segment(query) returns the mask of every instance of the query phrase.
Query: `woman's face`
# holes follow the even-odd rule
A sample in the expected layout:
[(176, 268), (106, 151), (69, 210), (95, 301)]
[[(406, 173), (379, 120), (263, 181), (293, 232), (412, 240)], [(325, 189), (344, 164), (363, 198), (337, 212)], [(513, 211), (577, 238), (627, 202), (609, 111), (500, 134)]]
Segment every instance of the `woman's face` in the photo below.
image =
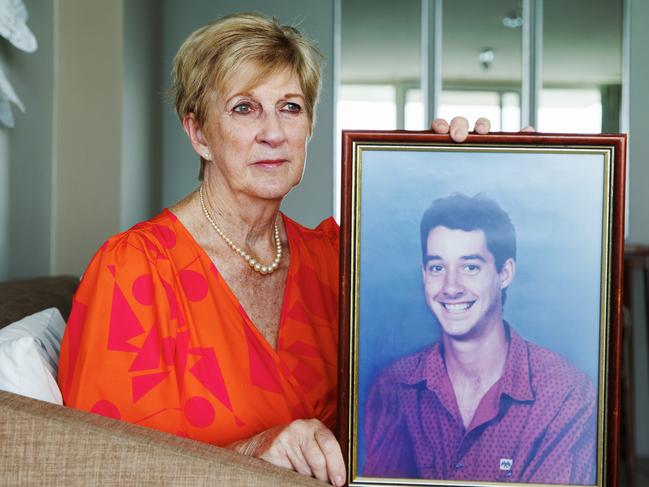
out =
[(202, 134), (211, 156), (212, 164), (207, 164), (205, 176), (208, 183), (226, 184), (233, 192), (264, 199), (281, 199), (302, 179), (306, 155), (306, 147), (311, 128), (311, 121), (305, 109), (305, 99), (297, 76), (288, 69), (279, 71), (254, 84), (255, 68), (248, 64), (229, 80), (223, 95), (211, 103)]

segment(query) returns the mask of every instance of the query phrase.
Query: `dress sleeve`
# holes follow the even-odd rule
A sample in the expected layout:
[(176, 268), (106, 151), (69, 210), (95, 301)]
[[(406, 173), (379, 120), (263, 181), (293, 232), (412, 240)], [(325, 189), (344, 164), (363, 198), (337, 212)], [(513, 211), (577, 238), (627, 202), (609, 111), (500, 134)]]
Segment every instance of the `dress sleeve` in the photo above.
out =
[(178, 434), (179, 399), (173, 366), (173, 358), (176, 329), (182, 314), (169, 280), (164, 277), (170, 272), (170, 265), (158, 241), (134, 230), (109, 239), (96, 253), (84, 274), (73, 300), (73, 304), (61, 348), (58, 378), (65, 404), (72, 407), (139, 424)]
[(526, 481), (532, 483), (583, 484), (594, 484), (596, 476), (596, 465), (597, 413), (596, 395), (594, 387), (588, 378), (585, 378), (567, 393), (559, 410), (549, 425), (536, 453), (527, 468)]
[(390, 381), (387, 373), (383, 372), (375, 381), (371, 388), (365, 410), (365, 419), (364, 424), (366, 456), (362, 474), (366, 476), (379, 477), (417, 477), (417, 471), (413, 450), (407, 427), (400, 410), (397, 385)]

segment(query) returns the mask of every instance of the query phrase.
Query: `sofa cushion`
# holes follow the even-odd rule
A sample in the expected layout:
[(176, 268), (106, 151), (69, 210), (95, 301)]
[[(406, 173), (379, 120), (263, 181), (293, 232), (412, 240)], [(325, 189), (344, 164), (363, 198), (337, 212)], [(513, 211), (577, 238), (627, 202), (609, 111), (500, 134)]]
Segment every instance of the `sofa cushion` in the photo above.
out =
[(56, 277), (44, 277), (4, 282), (0, 282), (0, 328), (46, 308), (55, 307), (60, 311), (62, 316), (67, 320), (71, 307), (73, 295), (79, 282), (78, 277), (70, 276), (58, 276)]
[(22, 395), (62, 405), (62, 399), (56, 380), (57, 367), (61, 340), (65, 326), (62, 316), (56, 308), (50, 308), (22, 319), (0, 330), (0, 389)]

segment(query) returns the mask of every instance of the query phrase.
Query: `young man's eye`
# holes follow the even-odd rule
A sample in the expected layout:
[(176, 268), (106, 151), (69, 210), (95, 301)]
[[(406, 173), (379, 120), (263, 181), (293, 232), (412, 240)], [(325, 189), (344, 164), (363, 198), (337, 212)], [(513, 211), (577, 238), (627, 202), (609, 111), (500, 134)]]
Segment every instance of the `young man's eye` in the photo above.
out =
[(442, 273), (444, 269), (442, 265), (436, 264), (429, 264), (427, 269), (430, 274), (434, 274), (434, 275)]
[(464, 269), (467, 274), (477, 274), (480, 270), (480, 266), (479, 266), (475, 264), (465, 264), (464, 267)]

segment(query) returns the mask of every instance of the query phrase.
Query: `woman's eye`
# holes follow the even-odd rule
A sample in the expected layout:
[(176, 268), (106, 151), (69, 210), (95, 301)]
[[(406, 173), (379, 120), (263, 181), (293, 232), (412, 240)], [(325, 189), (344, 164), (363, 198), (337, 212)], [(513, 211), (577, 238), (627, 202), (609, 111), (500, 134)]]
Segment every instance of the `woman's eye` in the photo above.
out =
[(283, 110), (284, 111), (292, 113), (301, 113), (302, 109), (302, 107), (298, 104), (293, 102), (289, 102), (284, 105)]
[(233, 107), (232, 111), (236, 113), (247, 114), (252, 112), (253, 110), (253, 106), (249, 103), (240, 103)]

